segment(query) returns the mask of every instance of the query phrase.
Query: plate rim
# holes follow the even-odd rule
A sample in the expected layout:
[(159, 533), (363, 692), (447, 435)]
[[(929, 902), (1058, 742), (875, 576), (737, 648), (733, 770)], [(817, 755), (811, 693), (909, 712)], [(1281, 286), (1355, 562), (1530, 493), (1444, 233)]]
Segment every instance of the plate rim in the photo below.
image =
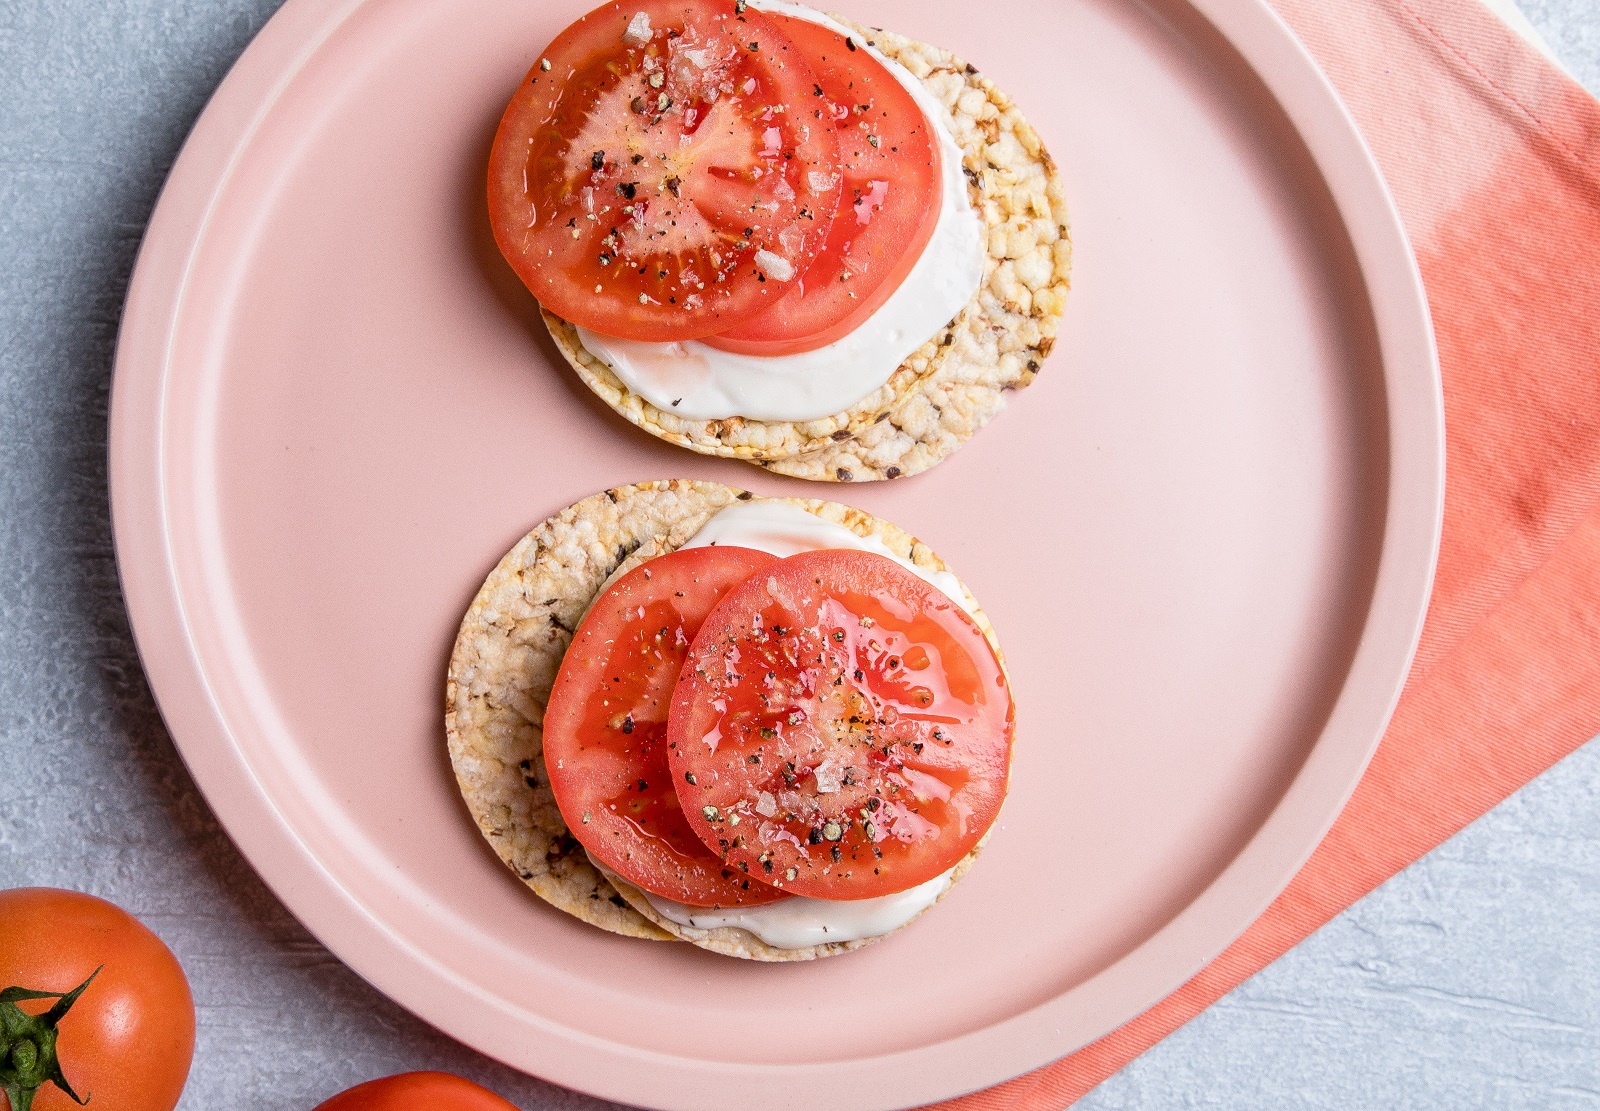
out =
[[(1370, 149), (1326, 76), (1267, 0), (1172, 0), (1215, 28), (1276, 99), (1326, 182), (1366, 284), (1382, 362), (1389, 432), (1384, 534), (1366, 620), (1344, 684), (1302, 769), (1246, 845), (1192, 902), (1136, 948), (1096, 975), (1031, 1010), (958, 1037), (875, 1057), (777, 1066), (755, 1066), (654, 1053), (548, 1023), (536, 1048), (508, 1023), (496, 1023), (494, 995), (428, 960), (339, 884), (295, 834), (238, 750), (196, 652), (173, 562), (162, 464), (170, 347), (192, 261), (213, 209), (256, 130), (306, 63), (358, 10), (383, 0), (287, 0), (250, 43), (211, 97), (169, 173), (146, 230), (125, 301), (113, 369), (108, 442), (110, 501), (118, 572), (137, 649), (173, 743), (220, 822), (272, 891), (323, 944), (388, 997), (453, 1037), (516, 1068), (583, 1092), (672, 1111), (741, 1106), (757, 1083), (765, 1106), (885, 1109), (919, 1105), (999, 1083), (1069, 1054), (1140, 1014), (1179, 987), (1243, 933), (1290, 882), (1338, 816), (1375, 750), (1399, 697), (1425, 619), (1442, 525), (1444, 469), (1443, 399), (1434, 336), (1421, 276), (1397, 209)], [(620, 1056), (649, 1067), (649, 1091), (614, 1066)], [(953, 1054), (973, 1063), (953, 1090), (944, 1067)], [(1086, 1006), (1101, 1019), (1068, 1013)], [(1225, 897), (1243, 886), (1254, 898)]]

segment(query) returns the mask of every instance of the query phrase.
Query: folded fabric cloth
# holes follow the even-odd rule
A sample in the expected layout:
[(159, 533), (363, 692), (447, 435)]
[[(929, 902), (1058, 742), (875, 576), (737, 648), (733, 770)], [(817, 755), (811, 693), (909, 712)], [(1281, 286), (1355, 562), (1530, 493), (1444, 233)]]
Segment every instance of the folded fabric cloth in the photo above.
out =
[(943, 1111), (1059, 1111), (1389, 878), (1600, 731), (1600, 105), (1489, 11), (1466, 0), (1271, 0), (1344, 97), (1389, 182), (1420, 264), (1439, 344), (1447, 425), (1447, 477), (1442, 545), (1426, 627), (1402, 699), (1371, 765), (1333, 829), (1293, 882), (1244, 936), (1177, 992), (1127, 1025), (1065, 1059), (995, 1088), (937, 1105)]

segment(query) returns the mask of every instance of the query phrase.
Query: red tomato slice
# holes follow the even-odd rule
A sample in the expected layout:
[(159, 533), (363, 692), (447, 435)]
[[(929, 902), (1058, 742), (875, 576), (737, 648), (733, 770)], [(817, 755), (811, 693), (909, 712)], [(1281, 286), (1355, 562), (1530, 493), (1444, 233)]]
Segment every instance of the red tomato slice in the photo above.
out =
[(1012, 702), (1005, 674), (987, 640), (968, 615), (942, 593), (889, 559), (866, 552), (832, 550), (800, 554), (763, 569), (730, 591), (705, 621), (693, 644), (671, 704), (668, 759), (689, 824), (728, 864), (792, 893), (831, 899), (867, 898), (905, 890), (948, 870), (973, 848), (993, 821), (1005, 794), (1013, 725)]
[(802, 271), (821, 248), (839, 199), (837, 144), (832, 130), (787, 108), (811, 93), (814, 75), (773, 22), (750, 7), (737, 12), (734, 0), (630, 0), (598, 8), (563, 31), (534, 66), (506, 108), (491, 151), (488, 178), (489, 213), (496, 241), (510, 264), (541, 303), (566, 319), (606, 334), (647, 341), (704, 337), (763, 310), (776, 294), (768, 272)]
[(843, 192), (825, 247), (779, 302), (761, 314), (703, 339), (708, 345), (737, 353), (776, 355), (812, 350), (832, 343), (859, 327), (901, 285), (933, 235), (942, 202), (940, 151), (932, 126), (907, 89), (866, 49), (850, 47), (847, 37), (814, 22), (773, 13), (772, 17), (817, 73), (817, 82), (801, 111), (835, 131), (839, 147)]
[(669, 772), (665, 747), (669, 705), (679, 671), (704, 618), (730, 588), (777, 560), (770, 554), (738, 547), (718, 546), (677, 551), (642, 564), (621, 578), (599, 598), (579, 626), (561, 664), (547, 707), (544, 723), (544, 760), (556, 802), (573, 833), (595, 859), (646, 891), (695, 906), (755, 904), (783, 897), (779, 892), (726, 867), (692, 832), (679, 807), (676, 778)]

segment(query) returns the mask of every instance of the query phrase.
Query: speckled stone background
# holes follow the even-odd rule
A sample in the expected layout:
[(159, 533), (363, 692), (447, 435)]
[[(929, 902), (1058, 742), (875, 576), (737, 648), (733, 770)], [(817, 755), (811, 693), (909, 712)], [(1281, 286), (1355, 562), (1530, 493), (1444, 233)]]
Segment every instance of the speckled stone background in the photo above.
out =
[[(378, 994), (326, 952), (269, 893), (222, 832), (179, 761), (145, 686), (119, 595), (107, 511), (104, 435), (112, 353), (121, 303), (144, 225), (184, 135), (233, 60), (277, 5), (270, 0), (0, 0), (0, 886), (53, 885), (87, 889), (130, 908), (169, 942), (190, 975), (199, 1011), (199, 1047), (182, 1107), (190, 1111), (305, 1111), (350, 1083), (411, 1068), (443, 1068), (477, 1078), (530, 1111), (611, 1106), (515, 1073), (440, 1035)], [(1590, 744), (1440, 849), (1403, 873), (1092, 1094), (1081, 1108), (1588, 1108), (1600, 1106), (1600, 742)], [(1582, 83), (1600, 92), (1600, 5), (1594, 0), (1519, 0), (1523, 10)]]

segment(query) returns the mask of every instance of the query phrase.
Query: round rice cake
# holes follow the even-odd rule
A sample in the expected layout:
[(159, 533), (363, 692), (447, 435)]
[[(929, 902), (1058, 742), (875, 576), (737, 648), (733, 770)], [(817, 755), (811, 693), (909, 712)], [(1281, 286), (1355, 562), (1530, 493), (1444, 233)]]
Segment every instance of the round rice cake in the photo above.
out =
[[(659, 915), (640, 892), (595, 865), (565, 823), (555, 801), (543, 760), (543, 714), (562, 658), (576, 628), (596, 597), (616, 578), (646, 560), (679, 549), (720, 509), (755, 495), (716, 482), (673, 479), (618, 487), (581, 500), (537, 526), (513, 546), (486, 578), (463, 618), (447, 670), (445, 723), (448, 752), (462, 796), (480, 830), (502, 860), (535, 893), (555, 907), (610, 932), (654, 940), (682, 939), (719, 953), (766, 961), (816, 959), (857, 948), (875, 938), (788, 950), (771, 947), (740, 928), (701, 930), (676, 925)], [(896, 554), (929, 571), (950, 570), (929, 547), (895, 525), (857, 509), (827, 500), (781, 499), (862, 536), (877, 538)], [(1000, 655), (992, 626), (963, 584), (963, 592), (977, 624)], [(957, 866), (955, 879), (966, 872), (981, 844)]]
[(961, 150), (971, 203), (986, 225), (988, 253), (982, 284), (962, 312), (901, 364), (883, 385), (844, 412), (810, 421), (778, 421), (731, 417), (715, 420), (686, 419), (659, 408), (631, 390), (582, 343), (570, 322), (540, 309), (558, 349), (590, 388), (630, 422), (669, 442), (706, 454), (740, 459), (788, 476), (821, 481), (865, 481), (903, 477), (925, 471), (956, 450), (1005, 406), (1007, 394), (1030, 385), (1054, 345), (1069, 286), (1072, 250), (1061, 177), (1040, 139), (1006, 95), (973, 67), (947, 51), (892, 33), (838, 21), (914, 75), (948, 111), (952, 134)]

